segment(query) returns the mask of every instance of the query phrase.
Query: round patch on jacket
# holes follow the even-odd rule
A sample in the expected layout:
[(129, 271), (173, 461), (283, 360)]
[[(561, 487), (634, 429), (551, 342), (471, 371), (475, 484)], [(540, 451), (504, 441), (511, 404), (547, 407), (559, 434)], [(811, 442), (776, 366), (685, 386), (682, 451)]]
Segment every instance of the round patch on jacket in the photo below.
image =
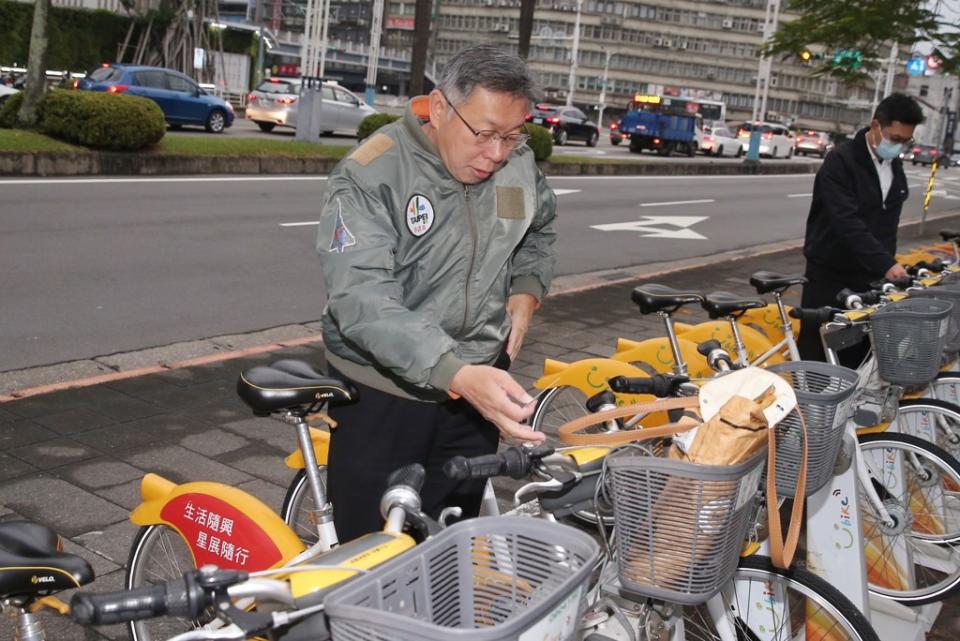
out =
[(435, 214), (433, 206), (429, 199), (424, 196), (416, 193), (408, 202), (406, 207), (405, 214), (406, 224), (410, 232), (416, 237), (420, 237), (427, 233), (433, 225), (435, 218)]

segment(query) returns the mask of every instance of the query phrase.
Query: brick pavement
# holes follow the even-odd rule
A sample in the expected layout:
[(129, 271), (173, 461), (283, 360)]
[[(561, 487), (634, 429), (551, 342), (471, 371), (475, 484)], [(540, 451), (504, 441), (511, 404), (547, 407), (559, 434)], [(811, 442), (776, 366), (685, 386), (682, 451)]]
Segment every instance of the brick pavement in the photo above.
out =
[[(322, 363), (322, 350), (316, 346), (300, 346), (284, 350), (32, 397), (0, 404), (0, 519), (28, 518), (46, 524), (64, 536), (67, 550), (89, 559), (98, 577), (95, 586), (104, 590), (119, 589), (135, 527), (127, 520), (128, 511), (138, 503), (139, 478), (147, 471), (156, 471), (177, 482), (202, 479), (235, 484), (279, 510), (291, 473), (281, 460), (296, 444), (291, 427), (269, 419), (254, 418), (234, 395), (238, 372), (285, 356)], [(626, 283), (550, 298), (537, 315), (513, 372), (527, 388), (540, 373), (545, 356), (566, 361), (612, 354), (616, 337), (646, 338), (662, 334), (658, 320), (640, 317), (628, 294), (637, 283)], [(689, 270), (656, 279), (672, 286), (703, 291), (725, 290), (751, 295), (748, 274), (764, 268), (791, 274), (802, 272), (802, 257), (795, 251)], [(48, 638), (58, 640), (125, 638), (124, 630), (114, 627), (86, 631), (61, 618), (47, 616)], [(945, 609), (931, 638), (953, 639), (960, 635), (960, 599), (955, 598)], [(11, 626), (0, 626), (0, 641), (10, 638)], [(688, 320), (703, 319), (698, 309)]]

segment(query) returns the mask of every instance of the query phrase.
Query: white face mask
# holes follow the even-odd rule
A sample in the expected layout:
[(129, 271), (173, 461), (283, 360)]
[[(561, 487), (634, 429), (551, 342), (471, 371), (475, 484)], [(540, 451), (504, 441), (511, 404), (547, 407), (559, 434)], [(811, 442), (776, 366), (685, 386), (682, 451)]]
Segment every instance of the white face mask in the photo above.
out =
[(904, 147), (903, 143), (896, 143), (883, 137), (882, 132), (880, 132), (880, 142), (876, 144), (875, 149), (876, 154), (883, 160), (892, 160), (899, 157), (902, 152)]

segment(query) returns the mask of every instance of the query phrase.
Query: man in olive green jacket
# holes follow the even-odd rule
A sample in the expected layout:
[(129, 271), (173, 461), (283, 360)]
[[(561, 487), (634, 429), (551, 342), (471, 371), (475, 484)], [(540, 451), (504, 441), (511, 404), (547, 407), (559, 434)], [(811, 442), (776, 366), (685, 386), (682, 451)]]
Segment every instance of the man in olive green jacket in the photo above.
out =
[(351, 380), (360, 387), (359, 404), (330, 410), (340, 425), (332, 437), (328, 473), (337, 529), (342, 541), (381, 527), (378, 504), (388, 474), (401, 465), (420, 461), (428, 470), (422, 494), (425, 512), (436, 517), (444, 507), (459, 506), (467, 517), (478, 513), (483, 483), (448, 481), (440, 471), (444, 462), (456, 454), (471, 456), (495, 452), (500, 436), (537, 443), (544, 437), (521, 424), (533, 411), (533, 400), (505, 370), (520, 348), (533, 313), (549, 287), (553, 269), (555, 197), (535, 163), (522, 128), (534, 97), (533, 82), (522, 60), (488, 45), (460, 51), (443, 69), (434, 92), (411, 100), (402, 119), (379, 130), (339, 164), (329, 178), (318, 234), (318, 248), (329, 298), (323, 317), (323, 334), (331, 373)]

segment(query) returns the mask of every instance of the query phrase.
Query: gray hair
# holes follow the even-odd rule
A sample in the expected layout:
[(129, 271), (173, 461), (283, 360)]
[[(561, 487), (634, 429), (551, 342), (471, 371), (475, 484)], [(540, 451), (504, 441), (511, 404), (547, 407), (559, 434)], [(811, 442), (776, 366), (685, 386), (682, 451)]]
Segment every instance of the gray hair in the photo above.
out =
[(463, 49), (450, 59), (438, 74), (436, 87), (453, 102), (458, 104), (466, 100), (475, 88), (479, 86), (491, 92), (504, 93), (528, 99), (531, 103), (537, 100), (536, 84), (525, 62), (517, 56), (493, 45), (483, 44)]

